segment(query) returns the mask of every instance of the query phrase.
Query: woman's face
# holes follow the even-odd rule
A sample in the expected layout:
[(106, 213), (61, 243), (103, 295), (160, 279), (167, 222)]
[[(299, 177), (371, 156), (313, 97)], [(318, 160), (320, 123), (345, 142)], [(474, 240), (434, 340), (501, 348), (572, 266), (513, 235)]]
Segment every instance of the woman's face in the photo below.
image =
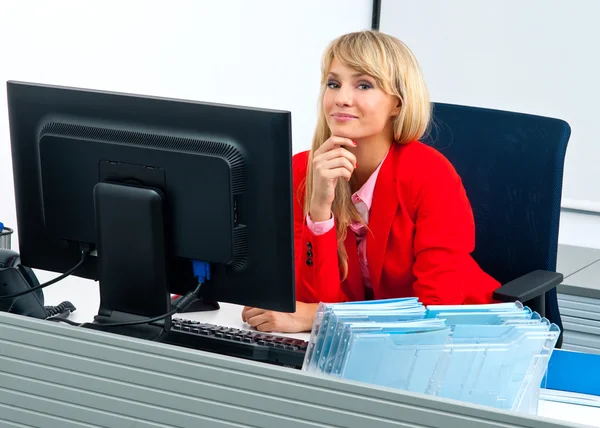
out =
[(387, 138), (393, 136), (393, 119), (399, 112), (399, 103), (398, 99), (379, 88), (376, 81), (373, 77), (362, 74), (342, 64), (335, 58), (331, 64), (328, 76), (327, 85), (323, 98), (323, 107), (328, 125), (333, 135), (354, 139), (364, 139), (378, 136), (384, 132)]

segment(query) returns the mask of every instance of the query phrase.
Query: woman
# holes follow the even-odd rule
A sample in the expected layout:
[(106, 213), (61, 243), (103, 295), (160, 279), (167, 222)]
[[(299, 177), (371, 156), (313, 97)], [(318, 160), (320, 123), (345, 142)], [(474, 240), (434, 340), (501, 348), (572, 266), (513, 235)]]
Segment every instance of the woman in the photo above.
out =
[(416, 296), (425, 304), (471, 304), (492, 302), (492, 293), (500, 284), (480, 269), (471, 256), (475, 243), (475, 229), (472, 211), (460, 178), (450, 163), (436, 150), (418, 141), (428, 128), (431, 108), (428, 93), (421, 70), (411, 51), (399, 40), (379, 32), (365, 31), (343, 35), (332, 42), (323, 56), (320, 112), (311, 150), (296, 154), (293, 159), (293, 171), (295, 232), (295, 254), (297, 310), (292, 314), (245, 307), (241, 319), (261, 331), (297, 332), (310, 330), (318, 303)]

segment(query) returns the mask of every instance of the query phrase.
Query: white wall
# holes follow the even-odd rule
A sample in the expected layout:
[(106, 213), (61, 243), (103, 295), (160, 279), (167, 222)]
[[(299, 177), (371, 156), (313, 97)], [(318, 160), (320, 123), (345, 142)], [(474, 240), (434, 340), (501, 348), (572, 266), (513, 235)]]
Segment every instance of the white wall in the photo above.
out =
[[(5, 91), (5, 81), (10, 79), (283, 109), (292, 110), (294, 152), (308, 148), (315, 120), (320, 55), (328, 41), (342, 33), (370, 27), (372, 0), (172, 0), (168, 2), (153, 0), (102, 1), (86, 0), (1, 0), (0, 25), (0, 220), (11, 226), (16, 224)], [(578, 26), (572, 37), (584, 35), (594, 27), (587, 22), (600, 12), (600, 2), (593, 0), (566, 2), (551, 0), (454, 1), (383, 0), (381, 29), (398, 36), (409, 44), (421, 61), (434, 99), (541, 113), (559, 112), (572, 123), (574, 130), (569, 150), (570, 163), (565, 175), (565, 188), (581, 182), (600, 193), (594, 174), (599, 174), (596, 138), (592, 109), (581, 116), (578, 104), (600, 99), (598, 91), (595, 48), (585, 52), (590, 58), (582, 64), (572, 62), (575, 55), (600, 38), (582, 38), (579, 44), (567, 46), (559, 43), (545, 55), (529, 55), (539, 64), (550, 69), (564, 63), (580, 71), (561, 79), (530, 79), (531, 84), (525, 93), (533, 104), (523, 97), (515, 101), (512, 91), (522, 83), (506, 71), (505, 65), (517, 60), (524, 61), (525, 52), (514, 47), (539, 45), (547, 32), (552, 42), (565, 33), (564, 26), (548, 29), (549, 21), (524, 20), (528, 13), (564, 15), (565, 26)], [(561, 218), (560, 242), (600, 248), (600, 217), (566, 211)], [(498, 69), (489, 69), (490, 57), (483, 61), (472, 53), (484, 49), (491, 38), (503, 48), (496, 54)], [(572, 16), (565, 12), (576, 6), (591, 13)], [(398, 9), (395, 16), (390, 14), (390, 5)], [(577, 84), (586, 85), (585, 90), (576, 91)], [(479, 13), (488, 18), (476, 20)], [(470, 55), (467, 62), (460, 55)]]
[[(600, 97), (600, 57), (597, 53), (600, 29), (597, 23), (600, 12), (600, 0), (450, 0), (382, 0), (381, 29), (405, 41), (420, 61), (434, 101), (496, 108), (562, 118), (571, 124), (572, 132), (566, 156), (563, 192), (563, 207), (600, 211), (600, 135), (597, 116)], [(568, 213), (561, 216), (560, 242), (600, 248), (600, 216)]]
[(294, 152), (309, 148), (315, 121), (321, 54), (328, 42), (342, 33), (369, 28), (371, 21), (371, 0), (251, 0), (102, 0), (1, 0), (0, 17), (0, 220), (10, 226), (16, 225), (5, 86), (6, 80), (17, 80), (262, 107), (284, 109), (292, 112)]
[(594, 248), (600, 248), (600, 215), (589, 214), (567, 210), (563, 210), (561, 213), (559, 236), (559, 243), (563, 244)]

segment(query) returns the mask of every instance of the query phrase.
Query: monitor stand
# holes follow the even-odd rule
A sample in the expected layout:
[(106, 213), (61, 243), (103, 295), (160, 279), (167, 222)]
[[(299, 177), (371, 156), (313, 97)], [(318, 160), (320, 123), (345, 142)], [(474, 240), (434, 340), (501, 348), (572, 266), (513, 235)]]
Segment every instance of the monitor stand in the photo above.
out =
[(99, 262), (100, 306), (93, 323), (87, 323), (85, 327), (151, 340), (161, 340), (168, 333), (171, 323), (170, 316), (154, 322), (122, 327), (112, 327), (105, 324), (141, 320), (160, 316), (169, 312), (171, 308), (167, 277), (163, 204), (164, 198), (161, 191), (155, 188), (126, 183), (100, 182), (94, 187), (94, 198), (96, 211), (97, 241)]
[[(180, 313), (193, 312), (199, 312), (212, 311), (220, 309), (220, 306), (218, 302), (213, 300), (207, 300), (203, 298), (197, 298), (192, 300), (192, 302), (185, 308)], [(172, 304), (176, 303), (184, 296), (180, 296), (172, 300)]]

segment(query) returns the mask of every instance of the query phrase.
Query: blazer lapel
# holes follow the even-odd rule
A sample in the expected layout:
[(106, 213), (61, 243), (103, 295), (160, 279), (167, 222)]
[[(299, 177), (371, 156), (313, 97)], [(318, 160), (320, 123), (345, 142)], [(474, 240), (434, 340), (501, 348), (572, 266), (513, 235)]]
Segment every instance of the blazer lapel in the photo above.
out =
[(380, 170), (375, 187), (368, 222), (369, 229), (367, 233), (367, 258), (371, 282), (376, 295), (379, 287), (385, 254), (390, 231), (398, 206), (398, 200), (396, 186), (396, 159), (398, 150), (397, 143), (394, 143)]

